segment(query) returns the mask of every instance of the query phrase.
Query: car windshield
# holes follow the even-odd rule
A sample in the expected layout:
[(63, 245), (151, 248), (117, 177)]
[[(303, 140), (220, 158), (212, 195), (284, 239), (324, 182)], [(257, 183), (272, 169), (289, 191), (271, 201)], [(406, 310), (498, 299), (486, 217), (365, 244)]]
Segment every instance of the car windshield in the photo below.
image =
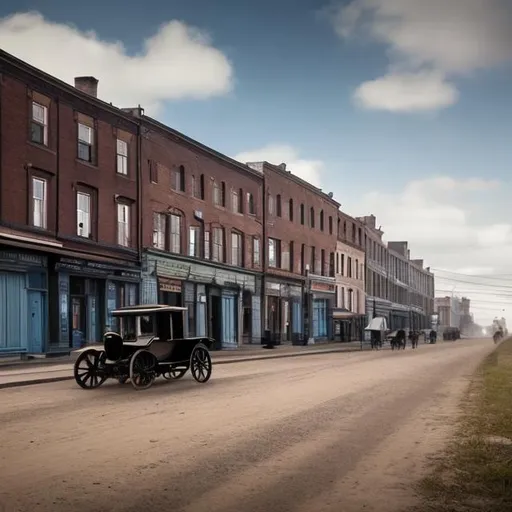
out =
[(135, 340), (137, 336), (136, 327), (136, 317), (132, 316), (121, 317), (121, 335), (124, 340)]
[(146, 315), (140, 317), (140, 334), (143, 335), (153, 335), (156, 333), (155, 322), (155, 316), (153, 315)]

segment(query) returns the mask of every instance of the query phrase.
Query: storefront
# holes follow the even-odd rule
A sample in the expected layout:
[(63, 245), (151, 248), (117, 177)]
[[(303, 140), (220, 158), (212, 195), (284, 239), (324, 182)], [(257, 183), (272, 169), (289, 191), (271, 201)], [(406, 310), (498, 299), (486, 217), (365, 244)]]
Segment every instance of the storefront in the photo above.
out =
[(409, 309), (405, 306), (397, 304), (393, 304), (390, 312), (390, 316), (389, 327), (391, 331), (402, 329), (406, 329), (411, 327), (411, 321)]
[(309, 318), (309, 322), (310, 328), (308, 336), (316, 341), (333, 339), (332, 311), (335, 304), (336, 288), (334, 278), (320, 278), (316, 275), (315, 278), (310, 278), (309, 285), (309, 291), (310, 291), (308, 304), (310, 313)]
[(251, 342), (255, 339), (259, 340), (261, 336), (260, 290), (261, 280), (260, 274), (246, 272), (233, 268), (207, 263), (200, 263), (186, 258), (170, 257), (148, 251), (144, 254), (143, 265), (142, 290), (142, 304), (161, 303), (187, 307), (186, 336), (210, 336), (217, 341), (216, 348), (235, 349), (244, 341)]
[[(376, 297), (368, 296), (367, 294), (365, 303), (366, 311), (365, 327), (370, 323), (373, 318), (377, 317), (381, 317), (385, 318), (389, 329), (391, 324), (390, 320), (392, 305), (391, 301), (390, 301)], [(364, 335), (364, 339), (369, 342), (370, 339), (370, 332), (365, 330)]]
[(50, 297), (51, 339), (48, 351), (59, 352), (99, 341), (106, 330), (119, 330), (118, 320), (112, 317), (112, 311), (120, 307), (139, 303), (139, 285), (141, 277), (140, 269), (135, 265), (121, 265), (75, 258), (57, 257), (50, 275)]
[(343, 308), (337, 308), (332, 311), (333, 325), (333, 336), (335, 341), (346, 342), (364, 340), (364, 332), (366, 317), (365, 315), (355, 313)]
[(46, 350), (48, 330), (47, 261), (46, 256), (34, 252), (20, 251), (3, 245), (0, 249), (0, 354), (42, 353)]
[(302, 344), (304, 339), (303, 332), (303, 306), (302, 301), (303, 291), (303, 287), (301, 282), (272, 279), (267, 277), (265, 284), (265, 330), (270, 339), (275, 344), (287, 343), (298, 344)]

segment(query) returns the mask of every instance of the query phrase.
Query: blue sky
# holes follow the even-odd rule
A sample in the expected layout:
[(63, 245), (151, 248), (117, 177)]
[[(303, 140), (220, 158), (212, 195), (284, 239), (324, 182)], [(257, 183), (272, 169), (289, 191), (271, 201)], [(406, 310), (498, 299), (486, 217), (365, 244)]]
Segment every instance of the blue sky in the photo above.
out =
[[(72, 76), (60, 76), (70, 68), (78, 74), (95, 74), (107, 91), (115, 90), (116, 85), (98, 45), (93, 67), (90, 53), (81, 59), (64, 44), (50, 40), (56, 25), (73, 25), (80, 36), (93, 29), (100, 44), (123, 42), (125, 58), (143, 52), (143, 42), (156, 34), (162, 24), (176, 19), (209, 35), (207, 45), (218, 51), (215, 70), (202, 75), (208, 55), (186, 84), (200, 89), (205, 82), (203, 100), (184, 93), (159, 99), (158, 119), (231, 156), (286, 157), (292, 173), (294, 160), (303, 177), (314, 179), (326, 190), (332, 190), (351, 215), (374, 212), (390, 238), (409, 239), (414, 257), (422, 257), (434, 267), (473, 273), (505, 272), (512, 255), (512, 227), (508, 224), (509, 171), (512, 167), (511, 136), (512, 103), (510, 97), (512, 42), (508, 21), (512, 18), (512, 9), (506, 0), (467, 0), (465, 11), (457, 11), (457, 1), (431, 0), (428, 5), (422, 0), (357, 0), (333, 3), (316, 0), (290, 0), (253, 2), (197, 0), (160, 2), (94, 1), (83, 4), (52, 0), (33, 2), (6, 0), (0, 5), (0, 17), (36, 11), (42, 15), (38, 30), (26, 22), (23, 38), (8, 24), (0, 30), (0, 47), (70, 82)], [(160, 66), (151, 67), (150, 79), (172, 89), (177, 77), (190, 73), (183, 62), (178, 69), (166, 65), (164, 49)], [(144, 84), (117, 98), (103, 98), (124, 107), (118, 101), (151, 102), (154, 95), (144, 93)], [(500, 258), (490, 249), (497, 243), (509, 248)], [(32, 55), (33, 39), (47, 51)], [(447, 19), (449, 30), (428, 31), (432, 25), (442, 27)], [(449, 187), (434, 180), (444, 177), (454, 181)], [(215, 88), (216, 73), (223, 76), (223, 85)], [(480, 186), (466, 182), (470, 177), (482, 180)], [(464, 254), (464, 262), (453, 256)]]

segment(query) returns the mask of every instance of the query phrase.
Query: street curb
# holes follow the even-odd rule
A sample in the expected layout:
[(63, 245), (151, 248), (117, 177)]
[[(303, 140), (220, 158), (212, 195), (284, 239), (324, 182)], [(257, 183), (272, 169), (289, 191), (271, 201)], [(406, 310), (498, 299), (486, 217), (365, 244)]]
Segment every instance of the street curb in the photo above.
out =
[[(277, 354), (273, 355), (249, 357), (233, 358), (233, 360), (227, 359), (216, 361), (212, 361), (213, 365), (232, 364), (244, 362), (259, 361), (264, 360), (316, 355), (336, 353), (342, 353), (363, 352), (366, 350), (360, 348), (346, 349), (341, 349), (330, 349), (307, 352)], [(52, 377), (48, 377), (26, 381), (19, 381), (4, 383), (0, 383), (0, 389), (3, 389), (49, 383), (70, 380), (74, 380), (74, 375), (67, 375), (69, 376)]]

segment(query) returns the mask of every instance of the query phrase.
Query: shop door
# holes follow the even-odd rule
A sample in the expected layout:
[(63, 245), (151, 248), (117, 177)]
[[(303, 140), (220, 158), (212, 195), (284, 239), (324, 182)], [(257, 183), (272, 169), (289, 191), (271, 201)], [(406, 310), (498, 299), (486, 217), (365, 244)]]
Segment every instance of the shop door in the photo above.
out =
[(210, 298), (210, 336), (216, 341), (215, 348), (220, 348), (222, 341), (222, 311), (221, 296), (211, 295)]
[(85, 331), (86, 325), (85, 302), (84, 297), (71, 297), (71, 324), (72, 346), (74, 348), (79, 348), (85, 344)]
[(292, 309), (293, 334), (302, 334), (303, 328), (302, 330), (303, 325), (302, 324), (303, 320), (301, 312), (301, 304), (298, 302), (293, 302)]
[(26, 279), (26, 275), (12, 272), (0, 272), (0, 353), (19, 352), (26, 352), (28, 348), (27, 305)]
[(44, 296), (42, 292), (38, 291), (28, 291), (28, 350), (32, 353), (43, 353), (43, 320), (44, 316), (43, 312), (44, 300)]
[(237, 343), (236, 320), (236, 296), (232, 296), (224, 295), (222, 298), (222, 346), (228, 348), (236, 347)]

